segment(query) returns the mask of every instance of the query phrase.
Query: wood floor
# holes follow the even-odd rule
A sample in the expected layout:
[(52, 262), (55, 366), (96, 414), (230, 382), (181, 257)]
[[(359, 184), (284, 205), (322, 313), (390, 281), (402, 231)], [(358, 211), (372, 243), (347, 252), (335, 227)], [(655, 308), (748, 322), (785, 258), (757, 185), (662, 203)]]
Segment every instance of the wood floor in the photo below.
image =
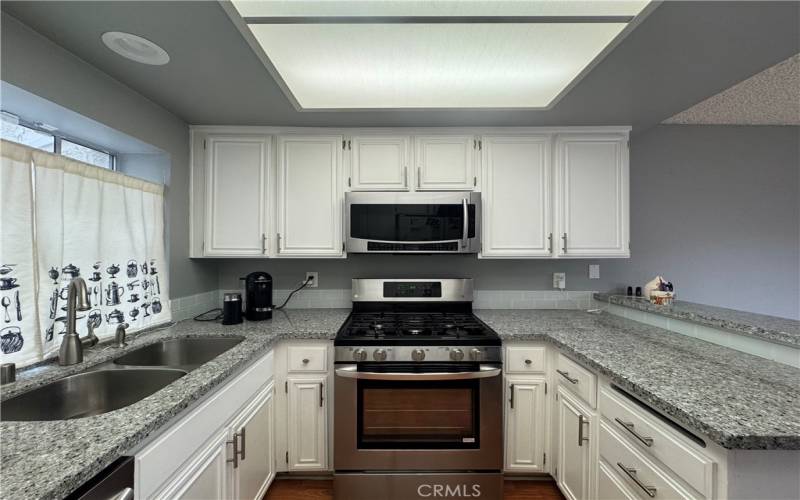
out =
[[(280, 479), (273, 482), (264, 500), (333, 500), (332, 480), (310, 480)], [(504, 488), (504, 500), (560, 500), (564, 499), (553, 481), (506, 481)]]

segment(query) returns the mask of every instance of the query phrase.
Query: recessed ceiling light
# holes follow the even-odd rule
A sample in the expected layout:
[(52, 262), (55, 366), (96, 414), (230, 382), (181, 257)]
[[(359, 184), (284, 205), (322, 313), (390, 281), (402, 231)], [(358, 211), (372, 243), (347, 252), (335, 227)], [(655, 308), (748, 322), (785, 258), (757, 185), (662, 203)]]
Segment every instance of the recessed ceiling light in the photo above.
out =
[(134, 34), (114, 31), (103, 33), (101, 37), (104, 44), (110, 49), (116, 53), (126, 58), (143, 64), (154, 65), (163, 65), (168, 63), (170, 58), (167, 52), (161, 47), (149, 40)]

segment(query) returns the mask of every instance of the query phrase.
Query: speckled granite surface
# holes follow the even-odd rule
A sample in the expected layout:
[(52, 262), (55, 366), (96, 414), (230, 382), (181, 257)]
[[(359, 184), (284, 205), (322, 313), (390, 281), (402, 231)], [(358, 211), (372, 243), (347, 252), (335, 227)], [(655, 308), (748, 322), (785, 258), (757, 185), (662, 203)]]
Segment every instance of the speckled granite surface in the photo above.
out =
[(728, 449), (800, 449), (800, 370), (786, 365), (605, 313), (593, 314), (580, 311), (532, 310), (482, 310), (475, 313), (505, 340), (541, 340), (553, 343), (571, 358), (608, 377), (615, 383), (662, 413)]
[(0, 422), (0, 497), (7, 499), (61, 498), (88, 480), (128, 450), (142, 442), (157, 429), (228, 378), (268, 351), (278, 341), (284, 339), (332, 339), (350, 311), (343, 309), (297, 310), (276, 311), (272, 321), (229, 326), (212, 323), (185, 321), (164, 330), (129, 337), (129, 346), (123, 350), (96, 348), (87, 350), (84, 363), (69, 367), (51, 366), (20, 374), (19, 381), (2, 387), (2, 399), (109, 360), (130, 351), (166, 338), (194, 336), (244, 336), (245, 340), (233, 348), (154, 394), (130, 406), (98, 416), (65, 421), (35, 422)]
[(596, 300), (668, 317), (692, 322), (762, 339), (771, 342), (783, 344), (800, 349), (800, 321), (700, 304), (682, 301), (676, 301), (670, 306), (655, 305), (644, 299), (604, 293), (597, 293), (593, 296)]
[[(507, 340), (541, 340), (551, 342), (572, 358), (605, 375), (658, 410), (726, 447), (749, 449), (800, 449), (800, 370), (612, 315), (563, 310), (482, 310), (475, 313)], [(151, 396), (131, 406), (102, 415), (70, 421), (0, 423), (0, 497), (12, 499), (60, 498), (72, 491), (127, 451), (143, 442), (168, 421), (283, 339), (332, 339), (350, 311), (342, 309), (312, 309), (276, 313), (273, 321), (225, 327), (215, 323), (184, 322), (164, 330), (132, 336), (128, 347), (123, 351), (95, 348), (87, 352), (85, 363), (74, 367), (54, 366), (20, 374), (18, 382), (2, 388), (2, 399), (114, 358), (123, 353), (165, 338), (193, 336), (244, 335), (245, 341)]]

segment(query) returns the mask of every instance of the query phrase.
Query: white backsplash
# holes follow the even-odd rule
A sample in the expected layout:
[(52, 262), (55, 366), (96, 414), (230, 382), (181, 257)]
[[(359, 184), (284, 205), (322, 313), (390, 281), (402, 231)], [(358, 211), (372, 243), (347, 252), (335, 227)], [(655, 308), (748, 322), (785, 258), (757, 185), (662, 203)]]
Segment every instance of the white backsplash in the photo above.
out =
[[(592, 291), (524, 291), (518, 290), (508, 291), (486, 290), (476, 290), (473, 305), (474, 309), (589, 309), (592, 305)], [(352, 306), (350, 289), (307, 289), (296, 293), (286, 307), (287, 309), (310, 308), (343, 308), (348, 309)], [(291, 290), (274, 290), (274, 303), (280, 306), (289, 294)], [(220, 290), (217, 297), (217, 308), (222, 302), (222, 296), (228, 290)]]

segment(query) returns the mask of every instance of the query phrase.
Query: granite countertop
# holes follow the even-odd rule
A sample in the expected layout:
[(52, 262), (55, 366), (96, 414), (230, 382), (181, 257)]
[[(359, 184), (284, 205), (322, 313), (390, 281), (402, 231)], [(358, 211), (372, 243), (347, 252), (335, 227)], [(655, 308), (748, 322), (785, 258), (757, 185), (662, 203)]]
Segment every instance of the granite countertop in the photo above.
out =
[[(539, 340), (553, 343), (571, 357), (605, 376), (649, 405), (725, 447), (744, 449), (800, 449), (800, 370), (706, 342), (604, 313), (596, 314), (567, 310), (480, 310), (475, 313), (505, 340)], [(2, 387), (2, 399), (113, 359), (119, 355), (166, 338), (225, 335), (246, 337), (243, 342), (154, 394), (130, 406), (101, 415), (76, 420), (41, 422), (0, 422), (1, 498), (60, 498), (77, 488), (120, 456), (139, 445), (178, 414), (266, 352), (280, 339), (332, 339), (350, 312), (341, 308), (277, 311), (272, 321), (229, 326), (212, 323), (186, 321), (159, 331), (130, 335), (130, 345), (123, 350), (98, 347), (88, 350), (83, 364), (70, 367), (49, 365), (21, 372), (16, 383)]]
[(479, 310), (475, 314), (491, 327), (505, 340), (540, 340), (553, 343), (568, 356), (611, 379), (614, 383), (657, 410), (724, 447), (731, 449), (800, 449), (800, 369), (606, 313), (593, 314), (581, 311), (531, 310)]
[(2, 387), (3, 400), (61, 377), (82, 371), (141, 347), (167, 338), (211, 336), (244, 336), (246, 340), (152, 395), (130, 406), (97, 416), (64, 421), (26, 422), (0, 422), (0, 497), (4, 499), (63, 498), (129, 450), (138, 445), (174, 417), (270, 349), (277, 341), (285, 339), (332, 339), (351, 311), (344, 309), (297, 310), (275, 311), (272, 321), (228, 326), (213, 322), (185, 321), (158, 331), (129, 335), (129, 346), (121, 350), (99, 346), (85, 351), (84, 363), (66, 367), (51, 364), (20, 372), (17, 382)]
[(796, 348), (800, 348), (800, 321), (784, 318), (695, 303), (675, 300), (672, 305), (656, 305), (641, 297), (631, 297), (624, 295), (601, 293), (597, 293), (593, 295), (596, 300), (664, 316), (670, 318), (688, 321), (711, 327), (758, 338), (767, 341), (786, 345)]

